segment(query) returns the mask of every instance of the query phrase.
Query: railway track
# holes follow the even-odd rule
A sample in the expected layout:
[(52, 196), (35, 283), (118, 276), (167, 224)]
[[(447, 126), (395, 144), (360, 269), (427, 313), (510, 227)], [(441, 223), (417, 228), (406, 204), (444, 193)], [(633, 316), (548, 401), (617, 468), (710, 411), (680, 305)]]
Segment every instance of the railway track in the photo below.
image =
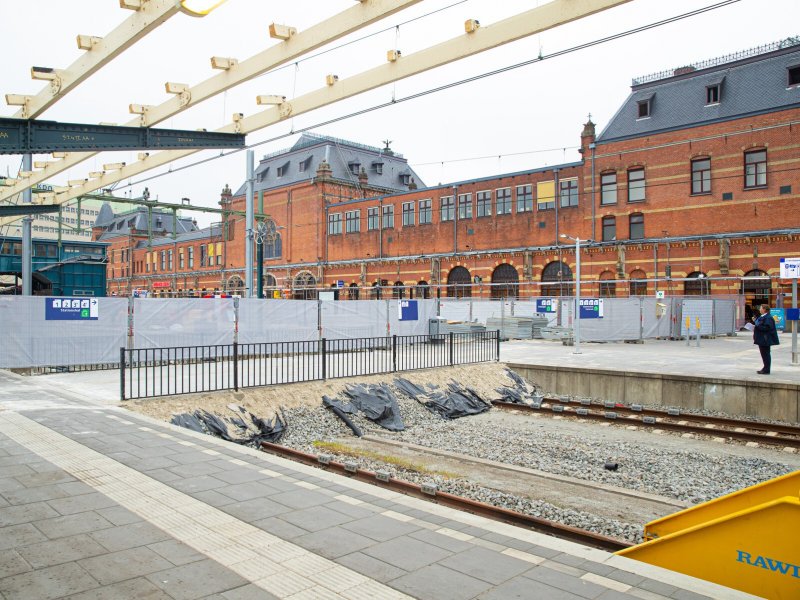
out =
[(340, 462), (333, 460), (332, 456), (324, 454), (316, 455), (276, 444), (264, 442), (260, 445), (264, 451), (299, 462), (328, 470), (381, 487), (488, 518), (494, 520), (503, 522), (610, 552), (614, 552), (632, 546), (628, 542), (581, 529), (487, 504), (438, 490), (435, 485), (420, 485), (394, 478), (387, 472), (380, 471), (374, 472), (359, 468), (355, 461)]
[(501, 409), (595, 420), (687, 433), (729, 438), (747, 442), (754, 442), (793, 448), (800, 448), (800, 427), (784, 424), (775, 424), (721, 417), (682, 413), (678, 409), (660, 410), (648, 409), (638, 405), (626, 406), (611, 402), (600, 404), (576, 400), (553, 397), (544, 397), (541, 402), (530, 405), (497, 401), (493, 401), (494, 406)]

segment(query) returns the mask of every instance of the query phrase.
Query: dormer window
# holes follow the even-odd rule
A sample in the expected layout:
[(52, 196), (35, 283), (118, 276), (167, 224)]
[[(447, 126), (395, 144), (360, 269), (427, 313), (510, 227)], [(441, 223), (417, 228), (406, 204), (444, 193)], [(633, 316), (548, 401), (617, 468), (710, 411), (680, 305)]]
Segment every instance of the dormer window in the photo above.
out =
[(800, 85), (800, 65), (796, 65), (788, 68), (788, 87)]
[(721, 93), (721, 86), (718, 84), (714, 85), (710, 85), (706, 87), (706, 105), (718, 104), (720, 101)]
[(399, 177), (400, 177), (400, 180), (403, 185), (408, 185), (410, 182), (410, 173), (401, 173)]
[(384, 162), (376, 161), (372, 163), (372, 167), (374, 172), (379, 175), (383, 173), (383, 166)]
[(358, 175), (360, 171), (361, 163), (357, 161), (352, 161), (348, 163), (349, 170), (350, 168), (351, 173)]
[(258, 182), (262, 182), (266, 180), (268, 176), (269, 171), (269, 167), (266, 168), (257, 175)]
[(276, 172), (276, 176), (279, 178), (282, 177), (287, 174), (289, 167), (290, 164), (287, 160), (287, 162), (277, 168)]
[(637, 101), (637, 119), (648, 118), (652, 115), (652, 104), (655, 93), (652, 93), (646, 96), (640, 97)]
[(312, 157), (309, 156), (309, 157), (299, 163), (299, 172), (305, 172), (309, 170), (310, 169)]

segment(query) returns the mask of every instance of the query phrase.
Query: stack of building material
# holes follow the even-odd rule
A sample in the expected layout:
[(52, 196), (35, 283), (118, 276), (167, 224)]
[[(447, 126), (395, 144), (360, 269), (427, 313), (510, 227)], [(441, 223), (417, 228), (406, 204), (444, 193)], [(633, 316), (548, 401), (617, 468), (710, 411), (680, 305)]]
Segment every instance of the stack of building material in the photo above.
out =
[(492, 330), (500, 330), (501, 339), (530, 339), (534, 337), (541, 338), (541, 329), (548, 326), (548, 321), (546, 318), (534, 317), (521, 317), (507, 316), (502, 318), (496, 317), (491, 317), (487, 319), (487, 329)]

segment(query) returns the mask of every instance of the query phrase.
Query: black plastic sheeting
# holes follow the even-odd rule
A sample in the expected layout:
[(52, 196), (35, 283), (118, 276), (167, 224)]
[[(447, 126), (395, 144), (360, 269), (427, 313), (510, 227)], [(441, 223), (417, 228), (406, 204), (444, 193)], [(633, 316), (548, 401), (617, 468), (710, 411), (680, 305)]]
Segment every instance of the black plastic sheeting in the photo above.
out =
[(541, 403), (542, 399), (542, 395), (537, 393), (535, 388), (514, 372), (506, 369), (506, 373), (513, 383), (513, 386), (503, 386), (495, 390), (500, 396), (500, 400), (505, 402), (530, 405)]
[(346, 414), (362, 413), (364, 417), (384, 428), (391, 431), (403, 431), (405, 426), (401, 416), (397, 398), (389, 386), (385, 384), (365, 385), (349, 385), (342, 393), (346, 399), (323, 397), (323, 404), (327, 407), (334, 407)]
[(236, 414), (229, 416), (220, 416), (201, 409), (196, 410), (192, 413), (173, 415), (170, 423), (189, 429), (221, 438), (225, 440), (248, 446), (259, 447), (262, 442), (268, 442), (277, 443), (285, 434), (287, 427), (286, 419), (276, 412), (275, 419), (264, 419), (257, 417), (239, 405), (231, 404), (227, 408)]
[(490, 404), (483, 400), (475, 390), (453, 381), (448, 384), (445, 391), (431, 385), (427, 390), (403, 378), (394, 379), (394, 385), (402, 392), (411, 398), (417, 400), (429, 409), (446, 419), (453, 419), (485, 412), (491, 408)]
[(355, 408), (351, 404), (343, 405), (340, 400), (333, 399), (326, 395), (324, 395), (322, 400), (325, 407), (329, 409), (346, 424), (357, 437), (362, 437), (364, 432), (351, 420), (345, 411), (345, 407), (350, 410), (350, 414), (354, 414)]

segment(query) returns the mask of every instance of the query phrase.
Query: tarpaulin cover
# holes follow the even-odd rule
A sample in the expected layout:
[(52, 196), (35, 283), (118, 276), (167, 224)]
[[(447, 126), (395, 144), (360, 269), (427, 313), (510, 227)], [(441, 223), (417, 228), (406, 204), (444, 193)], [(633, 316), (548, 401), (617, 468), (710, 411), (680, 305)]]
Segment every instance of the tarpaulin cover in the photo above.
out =
[(158, 348), (182, 346), (205, 346), (232, 343), (235, 326), (235, 315), (233, 299), (229, 298), (209, 299), (194, 298), (176, 299), (161, 299), (148, 298), (134, 300), (134, 348)]
[(272, 299), (267, 301), (256, 298), (240, 298), (239, 303), (238, 343), (271, 343), (280, 342), (311, 341), (319, 339), (318, 316), (318, 303), (314, 300), (290, 300)]
[(97, 320), (46, 320), (46, 297), (18, 296), (0, 297), (0, 329), (3, 333), (3, 342), (0, 346), (0, 368), (21, 368), (47, 366), (61, 366), (115, 363), (119, 361), (120, 351), (126, 340), (128, 303), (126, 299), (110, 298), (95, 298), (99, 305)]
[(453, 419), (465, 416), (483, 413), (490, 409), (490, 404), (483, 400), (476, 391), (454, 381), (450, 382), (444, 391), (434, 386), (429, 386), (427, 391), (409, 381), (402, 378), (396, 378), (394, 384), (397, 388), (409, 397), (418, 401), (431, 411), (447, 419)]
[(276, 413), (275, 418), (271, 420), (257, 417), (239, 405), (232, 404), (227, 407), (236, 414), (229, 416), (221, 416), (213, 414), (201, 409), (196, 410), (192, 413), (173, 415), (170, 423), (199, 432), (213, 435), (222, 439), (244, 445), (259, 447), (262, 442), (268, 442), (277, 443), (285, 433), (287, 425), (285, 419)]
[(512, 381), (512, 385), (504, 386), (500, 387), (495, 390), (500, 396), (502, 401), (506, 402), (529, 405), (541, 402), (542, 396), (538, 394), (533, 386), (524, 380), (517, 374), (510, 370), (506, 370), (506, 374)]
[(390, 388), (384, 384), (376, 385), (350, 385), (341, 393), (346, 397), (346, 401), (336, 398), (324, 400), (325, 406), (336, 407), (344, 413), (353, 414), (358, 410), (368, 419), (391, 431), (403, 431), (405, 426), (401, 416), (398, 402), (396, 397)]

